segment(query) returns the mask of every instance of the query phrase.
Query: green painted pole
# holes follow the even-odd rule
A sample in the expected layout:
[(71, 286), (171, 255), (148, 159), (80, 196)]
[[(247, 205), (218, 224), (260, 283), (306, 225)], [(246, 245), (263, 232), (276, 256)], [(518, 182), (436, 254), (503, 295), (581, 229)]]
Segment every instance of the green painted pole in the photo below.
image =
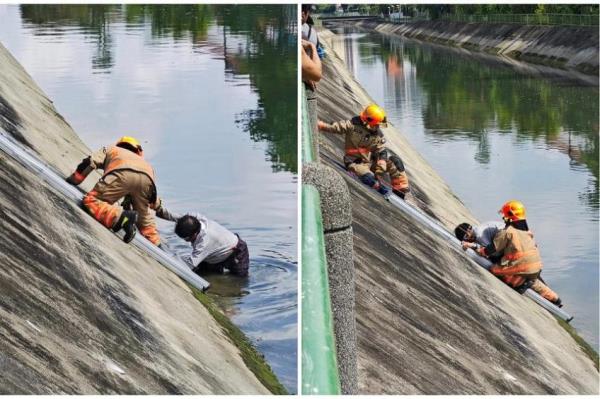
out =
[(302, 389), (302, 395), (340, 395), (340, 383), (336, 357), (336, 350), (333, 329), (328, 277), (319, 194), (315, 187), (303, 184), (302, 189)]

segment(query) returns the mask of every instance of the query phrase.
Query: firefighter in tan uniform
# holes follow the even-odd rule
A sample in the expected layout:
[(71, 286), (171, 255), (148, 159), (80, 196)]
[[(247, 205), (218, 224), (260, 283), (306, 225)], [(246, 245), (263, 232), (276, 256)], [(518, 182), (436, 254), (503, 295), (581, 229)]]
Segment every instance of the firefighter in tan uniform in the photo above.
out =
[[(161, 205), (157, 196), (154, 171), (150, 164), (144, 160), (141, 144), (132, 137), (124, 136), (118, 140), (115, 145), (102, 148), (83, 160), (72, 175), (67, 178), (68, 182), (74, 185), (80, 185), (93, 169), (103, 169), (104, 173), (102, 177), (90, 192), (86, 194), (83, 200), (83, 206), (92, 216), (106, 227), (114, 231), (125, 230), (124, 242), (129, 242), (134, 238), (137, 226), (143, 236), (156, 245), (160, 246), (160, 237), (158, 233), (153, 215), (149, 212), (150, 208), (154, 209)], [(124, 210), (114, 203), (125, 196), (129, 197), (133, 210)]]
[(512, 200), (504, 204), (500, 211), (506, 227), (495, 235), (492, 243), (485, 247), (480, 247), (477, 251), (480, 255), (488, 257), (500, 257), (499, 262), (490, 268), (490, 272), (512, 287), (518, 289), (530, 288), (549, 301), (560, 307), (562, 306), (562, 302), (558, 295), (547, 286), (539, 277), (542, 267), (542, 263), (539, 251), (527, 224), (525, 208), (521, 202)]
[(408, 180), (402, 160), (385, 147), (385, 138), (379, 126), (387, 127), (385, 112), (375, 104), (366, 107), (361, 113), (350, 120), (341, 121), (330, 124), (319, 121), (318, 126), (319, 130), (332, 133), (345, 135), (345, 150), (344, 163), (347, 169), (356, 174), (363, 183), (377, 190), (387, 198), (389, 194), (388, 189), (378, 180), (389, 172), (393, 192), (402, 198), (409, 192)]

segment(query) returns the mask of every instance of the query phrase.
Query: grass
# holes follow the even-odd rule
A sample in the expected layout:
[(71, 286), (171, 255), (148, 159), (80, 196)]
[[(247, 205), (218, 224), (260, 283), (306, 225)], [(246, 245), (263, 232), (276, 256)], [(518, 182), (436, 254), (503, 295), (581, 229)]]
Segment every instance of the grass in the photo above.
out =
[(259, 353), (246, 336), (238, 327), (233, 324), (229, 318), (222, 313), (212, 299), (207, 295), (190, 286), (195, 297), (206, 307), (209, 312), (221, 326), (228, 337), (239, 349), (243, 360), (246, 365), (255, 375), (258, 379), (271, 393), (281, 395), (287, 395), (288, 393), (284, 386), (280, 383), (270, 367), (265, 360), (262, 354)]
[(576, 329), (566, 322), (562, 320), (557, 318), (559, 323), (572, 337), (580, 347), (585, 354), (592, 360), (594, 364), (596, 369), (599, 370), (599, 356), (597, 352), (577, 333)]

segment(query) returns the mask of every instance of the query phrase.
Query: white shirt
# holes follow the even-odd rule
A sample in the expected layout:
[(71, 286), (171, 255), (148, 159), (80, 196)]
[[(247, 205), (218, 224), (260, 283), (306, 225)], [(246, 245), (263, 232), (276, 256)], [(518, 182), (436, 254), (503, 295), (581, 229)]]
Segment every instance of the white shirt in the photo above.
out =
[(194, 267), (198, 266), (203, 261), (212, 264), (216, 264), (224, 261), (231, 255), (238, 242), (238, 237), (233, 233), (214, 221), (209, 219), (198, 213), (190, 214), (200, 220), (201, 228), (200, 232), (192, 244), (192, 252), (190, 256), (184, 257), (184, 260)]

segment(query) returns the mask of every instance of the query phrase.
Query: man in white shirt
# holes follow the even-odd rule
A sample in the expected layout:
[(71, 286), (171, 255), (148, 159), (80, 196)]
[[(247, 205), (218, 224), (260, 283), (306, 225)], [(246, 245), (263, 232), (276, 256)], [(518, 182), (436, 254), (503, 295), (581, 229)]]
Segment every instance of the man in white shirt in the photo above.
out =
[(183, 258), (193, 269), (197, 273), (209, 271), (222, 273), (226, 269), (232, 274), (244, 277), (248, 275), (249, 265), (249, 255), (247, 244), (238, 235), (233, 233), (218, 223), (198, 213), (188, 214), (182, 216), (171, 213), (161, 205), (156, 212), (157, 217), (176, 222), (175, 233), (184, 240), (191, 243), (192, 249), (192, 254)]

